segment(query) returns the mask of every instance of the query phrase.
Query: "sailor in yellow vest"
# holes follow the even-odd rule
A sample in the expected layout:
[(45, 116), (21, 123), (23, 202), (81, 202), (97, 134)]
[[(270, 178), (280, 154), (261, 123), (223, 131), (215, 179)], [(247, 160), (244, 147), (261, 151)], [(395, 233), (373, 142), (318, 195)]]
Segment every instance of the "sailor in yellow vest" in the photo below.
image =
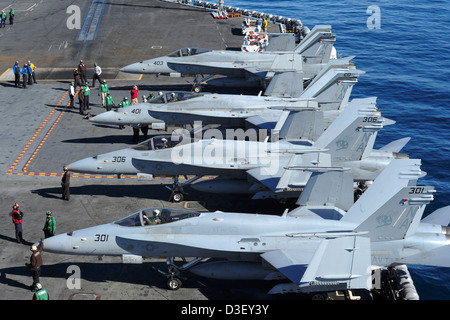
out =
[(263, 19), (262, 24), (262, 30), (263, 32), (267, 32), (267, 27), (268, 23), (266, 19)]
[(35, 77), (35, 71), (36, 67), (33, 63), (32, 64), (30, 60), (28, 60), (28, 65), (29, 65), (31, 69), (31, 73), (30, 77), (29, 82), (31, 82), (31, 78), (32, 78), (34, 83), (36, 84), (37, 83)]

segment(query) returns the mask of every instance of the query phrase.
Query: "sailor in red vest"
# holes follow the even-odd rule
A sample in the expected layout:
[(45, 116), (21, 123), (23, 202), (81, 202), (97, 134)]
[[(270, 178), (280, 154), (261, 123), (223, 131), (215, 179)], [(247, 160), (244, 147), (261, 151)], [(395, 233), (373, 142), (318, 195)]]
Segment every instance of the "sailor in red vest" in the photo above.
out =
[(13, 208), (12, 215), (12, 221), (15, 227), (15, 233), (16, 239), (18, 243), (24, 243), (23, 237), (22, 226), (23, 213), (19, 208), (19, 204), (15, 203), (12, 208)]

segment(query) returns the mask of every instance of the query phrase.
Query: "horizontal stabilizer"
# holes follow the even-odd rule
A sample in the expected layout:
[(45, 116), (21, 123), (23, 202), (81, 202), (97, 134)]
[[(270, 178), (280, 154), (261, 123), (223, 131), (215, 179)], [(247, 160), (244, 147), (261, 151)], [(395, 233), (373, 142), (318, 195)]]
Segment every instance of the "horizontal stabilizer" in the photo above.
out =
[(326, 239), (322, 240), (307, 268), (301, 280), (301, 289), (306, 292), (317, 291), (325, 291), (322, 286), (327, 286), (327, 291), (333, 286), (340, 287), (345, 284), (345, 289), (365, 289), (370, 290), (371, 286), (371, 272), (370, 268), (371, 262), (371, 254), (370, 239), (365, 237), (357, 236), (351, 236), (332, 239)]
[(267, 96), (278, 97), (291, 97), (296, 98), (300, 97), (303, 91), (303, 72), (289, 71), (288, 72), (276, 73), (272, 78), (267, 88), (263, 94)]
[(291, 111), (285, 119), (284, 117), (287, 112), (283, 112), (283, 119), (281, 116), (276, 127), (278, 130), (280, 123), (283, 123), (279, 131), (279, 139), (284, 139), (288, 141), (305, 141), (311, 143), (319, 138), (323, 133), (325, 129), (324, 120), (324, 114), (320, 111), (307, 110), (303, 111)]
[(272, 34), (270, 35), (270, 39), (268, 44), (264, 49), (265, 52), (282, 51), (294, 51), (295, 47), (295, 37), (293, 33), (284, 33), (280, 34)]
[(387, 151), (395, 153), (399, 153), (408, 142), (410, 141), (411, 137), (407, 137), (405, 138), (404, 138), (393, 141), (379, 149), (380, 150)]
[[(275, 56), (275, 58), (272, 63), (268, 71), (276, 73), (279, 72), (288, 72), (294, 70), (298, 71), (301, 75), (302, 65), (302, 57), (300, 54), (292, 53), (286, 53), (280, 54)], [(253, 70), (247, 69), (254, 74), (258, 73)]]
[(385, 126), (394, 125), (396, 122), (397, 121), (384, 117), (384, 121), (383, 125)]
[(438, 209), (421, 220), (421, 222), (440, 225), (443, 226), (448, 226), (450, 223), (450, 206), (446, 206)]
[(334, 206), (346, 211), (352, 206), (354, 201), (353, 188), (353, 175), (351, 172), (341, 171), (329, 171), (325, 172), (314, 172), (311, 176), (300, 196), (296, 204), (302, 206)]
[(310, 153), (301, 155), (297, 154), (292, 155), (288, 164), (284, 169), (285, 169), (276, 187), (279, 190), (288, 190), (292, 188), (300, 188), (305, 186), (309, 180), (312, 173), (311, 169), (327, 168), (331, 167), (331, 162), (329, 154), (323, 153), (317, 152), (319, 153)]
[(301, 289), (306, 292), (317, 291), (324, 291), (342, 289), (370, 289), (371, 285), (370, 256), (370, 242), (368, 238), (357, 236), (348, 236), (331, 239), (313, 240), (309, 240), (299, 243), (297, 247), (283, 250), (276, 250), (264, 253), (260, 256), (295, 284), (300, 285)]
[(447, 246), (442, 246), (431, 250), (423, 251), (415, 255), (409, 256), (403, 259), (402, 258), (402, 263), (409, 264), (417, 264), (431, 266), (439, 267), (443, 267), (450, 268), (450, 245), (445, 245)]

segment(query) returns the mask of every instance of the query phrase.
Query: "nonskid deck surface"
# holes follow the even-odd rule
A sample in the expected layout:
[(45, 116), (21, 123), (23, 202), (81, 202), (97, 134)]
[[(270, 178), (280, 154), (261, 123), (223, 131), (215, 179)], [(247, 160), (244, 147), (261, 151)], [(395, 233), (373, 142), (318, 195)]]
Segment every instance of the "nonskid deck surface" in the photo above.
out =
[[(129, 93), (134, 84), (138, 85), (141, 95), (160, 90), (190, 90), (192, 77), (175, 78), (124, 74), (119, 72), (120, 68), (130, 63), (162, 55), (187, 45), (215, 49), (237, 49), (242, 44), (241, 19), (213, 20), (209, 12), (154, 0), (146, 1), (84, 1), (79, 3), (82, 24), (87, 17), (94, 2), (103, 4), (102, 13), (89, 20), (95, 33), (94, 40), (77, 40), (80, 30), (67, 28), (67, 1), (39, 1), (8, 2), (1, 4), (7, 13), (12, 5), (16, 12), (15, 25), (0, 29), (2, 52), (0, 59), (0, 148), (2, 152), (0, 159), (0, 206), (3, 211), (0, 220), (0, 300), (31, 300), (32, 292), (28, 289), (32, 281), (27, 264), (31, 253), (29, 246), (42, 238), (46, 211), (51, 210), (57, 222), (57, 234), (113, 221), (144, 208), (162, 206), (204, 211), (230, 211), (272, 213), (281, 214), (284, 207), (273, 201), (251, 201), (245, 196), (210, 195), (189, 190), (186, 201), (179, 203), (169, 202), (170, 192), (162, 185), (171, 183), (171, 178), (159, 178), (152, 181), (141, 181), (134, 177), (72, 175), (69, 201), (62, 200), (60, 183), (63, 165), (93, 155), (132, 146), (132, 128), (93, 125), (81, 116), (77, 109), (69, 109), (68, 89), (73, 70), (82, 58), (88, 67), (88, 80), (92, 82), (92, 69), (95, 61), (102, 67), (116, 104)], [(150, 267), (155, 266), (165, 271), (165, 261), (157, 258), (154, 265), (147, 259), (143, 265), (122, 265), (120, 257), (105, 257), (99, 262), (97, 257), (63, 256), (43, 252), (41, 280), (53, 300), (86, 299), (162, 300), (167, 299), (188, 300), (253, 298), (258, 299), (271, 299), (266, 293), (272, 286), (255, 282), (223, 282), (200, 278), (191, 274), (181, 290), (171, 291), (167, 289), (165, 277)], [(36, 73), (37, 84), (29, 85), (26, 89), (14, 87), (12, 68), (16, 60), (22, 64), (30, 60), (37, 66)], [(16, 201), (25, 213), (23, 225), (25, 244), (17, 243), (9, 212)], [(90, 96), (92, 116), (105, 111), (101, 106), (97, 83)], [(81, 279), (80, 288), (76, 287), (73, 278), (79, 275)], [(162, 133), (150, 130), (150, 134)], [(231, 93), (247, 93), (242, 91), (235, 91)]]

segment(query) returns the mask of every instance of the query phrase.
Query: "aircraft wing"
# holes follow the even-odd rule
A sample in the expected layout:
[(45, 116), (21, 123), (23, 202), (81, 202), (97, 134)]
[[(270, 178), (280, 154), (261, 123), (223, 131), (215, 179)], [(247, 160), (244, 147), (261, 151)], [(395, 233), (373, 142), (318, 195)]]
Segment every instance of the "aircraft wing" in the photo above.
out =
[(256, 116), (247, 117), (245, 120), (250, 124), (256, 127), (268, 130), (270, 130), (274, 129), (280, 117), (281, 112), (262, 112)]
[(294, 51), (295, 47), (296, 47), (294, 34), (292, 33), (285, 33), (283, 34), (277, 34), (271, 35), (269, 43), (265, 48), (264, 51)]
[(272, 172), (272, 170), (262, 167), (248, 170), (246, 173), (254, 179), (261, 183), (268, 188), (273, 191), (275, 191), (279, 180), (281, 172), (279, 168), (276, 172)]
[(260, 255), (263, 259), (274, 267), (294, 283), (298, 285), (302, 291), (308, 292), (317, 291), (328, 291), (332, 289), (365, 289), (369, 290), (371, 286), (371, 259), (370, 238), (354, 235), (335, 238), (325, 238), (317, 242), (308, 241), (307, 245), (299, 245), (294, 248), (274, 250)]
[[(255, 75), (264, 78), (267, 76), (267, 72), (270, 70), (270, 66), (264, 67), (248, 67), (248, 62), (244, 61), (233, 61), (235, 62), (217, 60), (213, 61), (202, 61), (198, 61), (180, 62), (170, 62), (171, 67), (179, 66), (181, 69), (189, 70), (193, 67), (200, 67), (205, 69), (210, 68), (212, 69), (201, 73), (210, 74), (221, 73), (220, 71), (232, 69), (242, 69), (251, 74), (248, 76)], [(267, 65), (267, 61), (261, 60), (252, 60), (250, 65)], [(183, 73), (196, 73), (193, 71), (186, 71)]]
[(252, 65), (257, 67), (253, 67), (251, 66), (242, 68), (249, 73), (268, 79), (270, 79), (277, 73), (291, 72), (294, 71), (302, 74), (303, 67), (303, 63), (302, 56), (297, 53), (286, 53), (282, 54), (275, 55), (275, 56), (270, 65), (267, 65), (267, 61), (260, 66), (252, 60)]

